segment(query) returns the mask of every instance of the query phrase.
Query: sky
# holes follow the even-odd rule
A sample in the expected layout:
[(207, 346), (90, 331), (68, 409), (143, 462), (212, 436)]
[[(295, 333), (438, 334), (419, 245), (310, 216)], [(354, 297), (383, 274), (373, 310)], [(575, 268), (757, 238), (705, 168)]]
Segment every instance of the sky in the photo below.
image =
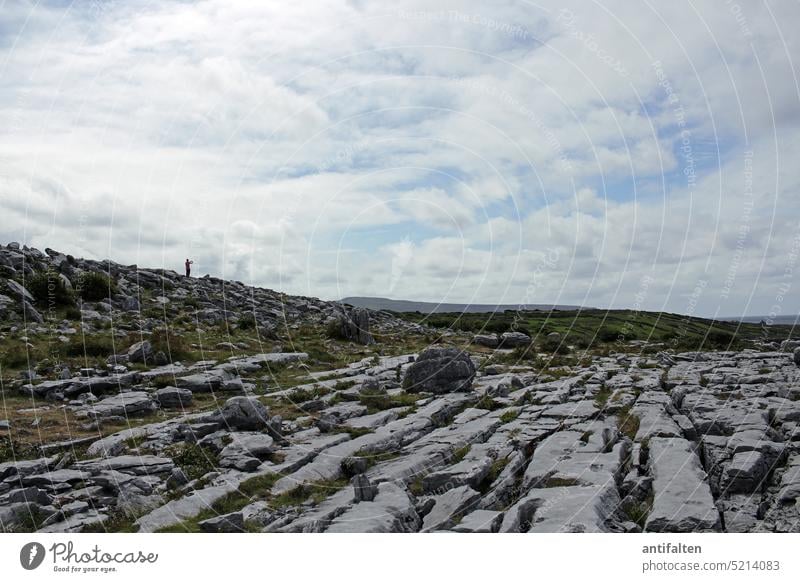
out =
[(800, 83), (798, 74), (800, 3), (783, 1), (567, 2), (318, 1), (290, 2), (52, 1), (0, 0), (0, 240), (56, 249), (79, 256), (181, 270), (185, 257), (194, 259), (194, 271), (324, 299), (361, 295), (424, 301), (495, 303), (557, 303), (714, 316), (800, 313)]

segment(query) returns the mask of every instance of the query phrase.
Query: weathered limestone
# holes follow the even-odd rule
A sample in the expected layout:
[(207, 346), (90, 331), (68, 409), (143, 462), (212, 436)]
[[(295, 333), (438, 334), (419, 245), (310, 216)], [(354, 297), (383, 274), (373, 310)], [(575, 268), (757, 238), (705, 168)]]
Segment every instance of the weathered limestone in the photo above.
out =
[(465, 391), (469, 390), (475, 375), (475, 366), (466, 352), (453, 348), (429, 348), (420, 354), (417, 360), (407, 369), (404, 385), (409, 392), (430, 392), (437, 394)]
[(670, 532), (681, 533), (703, 531), (717, 531), (720, 526), (720, 518), (707, 481), (707, 477), (693, 448), (689, 442), (682, 439), (654, 437), (649, 442), (649, 469), (653, 479), (653, 488), (654, 496), (652, 509), (646, 520), (645, 531)]

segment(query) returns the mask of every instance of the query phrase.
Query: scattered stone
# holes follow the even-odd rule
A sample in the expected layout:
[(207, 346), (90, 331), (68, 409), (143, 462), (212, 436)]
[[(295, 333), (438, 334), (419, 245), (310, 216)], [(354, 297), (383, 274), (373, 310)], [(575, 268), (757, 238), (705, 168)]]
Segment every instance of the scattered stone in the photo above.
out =
[(500, 337), (500, 345), (504, 348), (509, 348), (524, 347), (530, 345), (532, 341), (531, 337), (524, 333), (520, 332), (505, 332)]
[(155, 396), (156, 400), (162, 408), (186, 408), (192, 405), (193, 399), (193, 394), (191, 390), (174, 387), (165, 387), (156, 391)]
[(153, 356), (153, 348), (150, 342), (145, 340), (134, 344), (127, 350), (128, 361), (135, 363), (139, 362), (142, 363), (147, 363)]
[(88, 412), (89, 419), (100, 419), (112, 417), (127, 417), (131, 416), (144, 415), (154, 411), (156, 407), (155, 403), (146, 392), (127, 392), (106, 398), (92, 405)]
[(259, 430), (268, 427), (270, 420), (268, 410), (257, 398), (253, 397), (238, 396), (228, 399), (220, 410), (211, 414), (209, 418), (214, 422), (221, 424), (230, 430)]
[(474, 344), (493, 349), (498, 348), (500, 344), (500, 341), (497, 334), (478, 334), (473, 337), (473, 342)]

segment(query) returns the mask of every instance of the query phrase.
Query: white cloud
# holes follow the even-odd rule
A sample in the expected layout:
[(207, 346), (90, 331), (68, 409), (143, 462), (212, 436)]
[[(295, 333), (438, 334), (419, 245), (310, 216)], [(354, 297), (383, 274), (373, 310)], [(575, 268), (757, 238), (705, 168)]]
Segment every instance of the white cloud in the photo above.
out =
[[(646, 306), (684, 312), (697, 281), (707, 281), (698, 313), (767, 312), (788, 269), (800, 214), (793, 203), (800, 181), (797, 158), (800, 84), (793, 64), (799, 49), (789, 24), (797, 20), (797, 5), (741, 4), (741, 16), (714, 2), (681, 2), (632, 8), (624, 2), (469, 3), (459, 2), (236, 4), (210, 0), (197, 3), (59, 5), (13, 3), (0, 29), (3, 68), (0, 74), (0, 207), (4, 215), (0, 238), (126, 262), (177, 267), (188, 253), (197, 258), (196, 269), (326, 298), (364, 293), (431, 300), (522, 301), (536, 272), (536, 301), (630, 306), (645, 275), (652, 276)], [(744, 192), (744, 154), (753, 150), (753, 192)], [(782, 308), (800, 311), (797, 293)]]

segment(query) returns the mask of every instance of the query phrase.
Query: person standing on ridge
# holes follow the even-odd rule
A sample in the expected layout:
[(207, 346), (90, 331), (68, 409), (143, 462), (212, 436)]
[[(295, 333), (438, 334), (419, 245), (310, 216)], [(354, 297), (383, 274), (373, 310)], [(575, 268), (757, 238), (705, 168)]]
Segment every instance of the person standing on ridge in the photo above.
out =
[(191, 266), (193, 263), (193, 261), (191, 261), (187, 258), (185, 261), (185, 265), (186, 277), (190, 277), (191, 275)]

